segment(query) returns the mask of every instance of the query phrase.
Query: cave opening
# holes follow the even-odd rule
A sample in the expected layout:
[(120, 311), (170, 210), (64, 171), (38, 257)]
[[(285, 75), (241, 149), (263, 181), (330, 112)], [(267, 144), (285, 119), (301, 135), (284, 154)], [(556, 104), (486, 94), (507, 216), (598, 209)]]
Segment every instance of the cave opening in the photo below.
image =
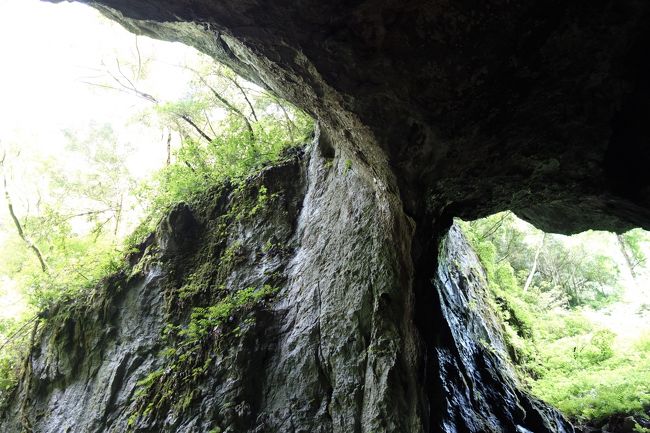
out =
[[(558, 408), (577, 425), (587, 425), (607, 431), (642, 431), (650, 426), (650, 319), (648, 254), (650, 250), (650, 234), (642, 229), (634, 229), (622, 234), (599, 231), (591, 231), (569, 236), (546, 233), (523, 221), (509, 210), (474, 221), (455, 220), (480, 260), (487, 289), (487, 302), (495, 312), (503, 333), (506, 349), (519, 378), (532, 394)], [(476, 300), (469, 300), (469, 309), (476, 308)]]
[[(2, 107), (4, 214), (4, 292), (21, 290), (33, 306), (21, 320), (0, 320), (0, 432), (28, 431), (321, 432), (568, 432), (573, 430), (552, 407), (528, 397), (527, 388), (577, 420), (610, 430), (614, 411), (628, 430), (644, 431), (648, 398), (646, 306), (641, 299), (644, 285), (636, 282), (646, 235), (638, 231), (616, 237), (618, 258), (527, 228), (508, 213), (449, 227), (453, 215), (481, 215), (511, 206), (541, 226), (572, 232), (599, 226), (617, 231), (648, 223), (642, 123), (647, 88), (623, 61), (649, 14), (641, 1), (587, 12), (579, 4), (545, 10), (543, 3), (493, 5), (381, 2), (255, 2), (81, 0), (140, 35), (123, 33), (124, 46), (116, 51), (117, 35), (98, 41), (102, 25), (83, 15), (55, 18), (54, 8), (82, 8), (80, 4), (6, 0), (0, 6), (18, 10), (33, 4), (49, 8), (43, 16), (31, 9), (23, 19), (0, 10), (2, 40), (32, 40), (31, 49), (15, 48), (18, 68), (8, 68), (0, 89), (10, 103)], [(68, 56), (60, 36), (74, 24), (86, 23), (71, 44), (86, 43), (84, 58), (97, 60), (81, 74), (57, 69)], [(169, 50), (142, 35), (167, 40), (182, 40), (225, 62), (230, 70), (193, 51), (179, 68), (178, 57), (155, 60)], [(73, 76), (91, 95), (75, 102), (72, 90), (48, 78)], [(267, 90), (275, 90), (319, 118), (321, 129), (313, 133), (313, 120)], [(615, 283), (627, 266), (637, 297)], [(95, 111), (121, 119), (119, 127), (92, 121)], [(463, 290), (481, 283), (488, 292), (465, 297)], [(23, 123), (29, 132), (14, 134), (3, 127)], [(49, 122), (54, 126), (37, 137), (33, 125)], [(108, 100), (109, 94), (130, 99), (125, 106)], [(2, 297), (14, 316), (18, 299)], [(157, 66), (172, 66), (156, 80)], [(319, 145), (300, 148), (310, 138)]]

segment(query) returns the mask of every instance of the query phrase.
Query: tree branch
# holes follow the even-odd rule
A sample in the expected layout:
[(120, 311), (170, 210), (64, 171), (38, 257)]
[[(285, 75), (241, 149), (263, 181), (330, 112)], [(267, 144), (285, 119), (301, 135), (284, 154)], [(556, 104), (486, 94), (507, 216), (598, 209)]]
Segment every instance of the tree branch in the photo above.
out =
[(184, 114), (181, 115), (177, 113), (176, 114), (187, 123), (193, 127), (201, 136), (209, 142), (213, 142), (213, 139), (209, 136), (198, 126), (194, 123), (188, 115)]
[[(111, 86), (88, 82), (83, 82), (87, 84), (119, 91), (122, 91), (133, 94), (154, 104), (155, 105), (160, 105), (160, 101), (152, 95), (138, 89), (128, 77), (122, 72), (118, 58), (116, 59), (116, 63), (118, 71), (123, 78), (129, 84), (126, 84), (118, 77), (107, 68), (106, 72), (122, 89)], [(182, 119), (192, 127), (203, 138), (209, 142), (213, 141), (213, 138), (206, 134), (188, 115), (176, 112), (173, 112), (174, 115)]]
[(492, 236), (500, 227), (508, 216), (510, 215), (510, 211), (506, 211), (503, 215), (492, 227), (487, 230), (479, 237), (479, 241), (483, 240), (488, 237)]
[(249, 132), (251, 140), (252, 142), (255, 138), (254, 131), (250, 122), (247, 116), (243, 112), (233, 105), (225, 98), (218, 93), (205, 79), (197, 70), (193, 69), (188, 66), (184, 66), (185, 69), (189, 70), (194, 73), (197, 77), (211, 92), (218, 101), (229, 111), (233, 113), (242, 119), (245, 123), (246, 127)]
[(3, 183), (6, 201), (8, 210), (19, 236), (24, 242), (30, 250), (32, 250), (39, 262), (43, 272), (47, 274), (49, 273), (49, 269), (40, 250), (27, 236), (24, 231), (21, 223), (14, 210), (13, 204), (7, 185), (7, 180), (4, 163), (6, 156), (6, 152), (0, 162), (0, 168), (2, 169)]
[(138, 58), (138, 71), (136, 79), (136, 81), (140, 80), (141, 76), (142, 66), (142, 62), (141, 55), (138, 42), (138, 35), (135, 35), (135, 46)]
[(247, 94), (242, 87), (235, 78), (233, 78), (224, 75), (226, 79), (227, 79), (231, 82), (237, 87), (244, 98), (250, 109), (255, 122), (259, 122), (256, 112)]

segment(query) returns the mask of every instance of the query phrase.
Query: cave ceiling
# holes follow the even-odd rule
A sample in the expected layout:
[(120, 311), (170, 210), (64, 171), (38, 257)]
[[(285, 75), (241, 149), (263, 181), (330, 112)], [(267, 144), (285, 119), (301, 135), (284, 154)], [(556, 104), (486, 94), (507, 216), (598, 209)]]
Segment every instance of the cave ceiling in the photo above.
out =
[(156, 37), (189, 43), (232, 66), (235, 70), (304, 108), (332, 130), (342, 131), (349, 142), (338, 145), (353, 147), (359, 136), (369, 136), (381, 150), (396, 178), (407, 213), (474, 218), (508, 208), (545, 230), (568, 233), (593, 228), (624, 230), (638, 225), (650, 229), (650, 132), (650, 2), (639, 0), (585, 1), (549, 0), (432, 1), (382, 0), (353, 1), (279, 0), (101, 0), (89, 3), (136, 31)]

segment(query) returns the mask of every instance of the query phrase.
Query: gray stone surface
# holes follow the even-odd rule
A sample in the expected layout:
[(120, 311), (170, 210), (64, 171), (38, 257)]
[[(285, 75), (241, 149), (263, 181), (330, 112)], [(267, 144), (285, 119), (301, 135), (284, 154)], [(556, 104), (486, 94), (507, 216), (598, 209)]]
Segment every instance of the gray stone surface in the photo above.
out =
[(131, 281), (123, 289), (111, 284), (103, 289), (120, 291), (115, 295), (103, 293), (98, 296), (97, 304), (83, 311), (76, 310), (75, 315), (65, 318), (55, 317), (42, 333), (30, 356), (28, 373), (20, 384), (13, 401), (4, 411), (0, 425), (0, 432), (7, 433), (30, 431), (48, 433), (125, 431), (124, 418), (137, 381), (161, 363), (156, 354), (164, 321), (162, 291), (159, 285), (162, 270), (155, 265), (144, 271), (143, 275)]
[[(395, 193), (382, 178), (343, 157), (330, 158), (327, 148), (336, 135), (322, 135), (309, 147), (308, 156), (296, 156), (250, 180), (247, 191), (265, 185), (271, 198), (265, 208), (249, 217), (230, 221), (225, 244), (214, 248), (212, 233), (219, 228), (219, 220), (244, 198), (227, 189), (214, 192), (198, 205), (180, 205), (162, 222), (155, 238), (140, 257), (141, 276), (116, 286), (110, 282), (98, 293), (96, 303), (62, 321), (50, 319), (30, 357), (31, 373), (23, 380), (14, 400), (0, 417), (0, 433), (18, 432), (30, 425), (34, 432), (120, 432), (241, 433), (247, 432), (392, 433), (519, 431), (566, 433), (572, 431), (556, 412), (519, 391), (505, 354), (499, 327), (487, 305), (483, 303), (485, 284), (476, 258), (455, 228), (446, 239), (440, 254), (429, 257), (430, 267), (437, 261), (436, 277), (427, 287), (437, 300), (428, 314), (438, 326), (434, 332), (438, 345), (429, 345), (416, 328), (413, 289), (415, 271), (411, 257), (414, 224), (404, 213)], [(188, 300), (192, 305), (176, 306), (174, 293), (205, 263), (212, 265), (229, 291), (274, 282), (280, 289), (273, 300), (258, 306), (252, 313), (255, 320), (239, 323), (243, 316), (213, 332), (224, 334), (203, 341), (209, 367), (202, 379), (194, 383), (192, 401), (182, 409), (172, 406), (183, 399), (183, 386), (174, 389), (169, 403), (138, 419), (135, 384), (153, 370), (173, 368), (158, 352), (165, 344), (162, 332), (165, 322), (187, 324), (187, 309), (223, 295), (215, 282), (208, 291)], [(237, 244), (237, 261), (227, 267), (222, 251)], [(240, 327), (238, 335), (224, 333), (235, 324)], [(276, 246), (267, 250), (269, 240)]]

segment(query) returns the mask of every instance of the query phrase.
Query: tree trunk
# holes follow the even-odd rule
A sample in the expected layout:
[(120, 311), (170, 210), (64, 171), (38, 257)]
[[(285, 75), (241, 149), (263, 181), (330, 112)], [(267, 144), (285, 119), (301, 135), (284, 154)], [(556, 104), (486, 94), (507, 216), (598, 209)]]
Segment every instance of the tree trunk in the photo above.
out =
[(19, 236), (26, 245), (28, 249), (32, 251), (36, 257), (40, 265), (42, 272), (48, 274), (49, 269), (43, 255), (38, 247), (28, 236), (25, 232), (20, 221), (15, 212), (11, 196), (8, 189), (7, 180), (4, 164), (6, 156), (5, 154), (0, 162), (0, 169), (2, 170), (3, 182), (6, 204), (7, 202), (7, 208)]
[(543, 233), (542, 238), (536, 250), (532, 267), (524, 285), (523, 290), (525, 292), (528, 290), (533, 280), (533, 278), (537, 270), (538, 262), (541, 251), (542, 251), (546, 235), (546, 233)]
[(618, 246), (621, 253), (624, 259), (627, 268), (632, 278), (632, 282), (636, 282), (636, 277), (637, 277), (634, 264), (629, 254), (623, 235), (619, 234), (615, 234)]

